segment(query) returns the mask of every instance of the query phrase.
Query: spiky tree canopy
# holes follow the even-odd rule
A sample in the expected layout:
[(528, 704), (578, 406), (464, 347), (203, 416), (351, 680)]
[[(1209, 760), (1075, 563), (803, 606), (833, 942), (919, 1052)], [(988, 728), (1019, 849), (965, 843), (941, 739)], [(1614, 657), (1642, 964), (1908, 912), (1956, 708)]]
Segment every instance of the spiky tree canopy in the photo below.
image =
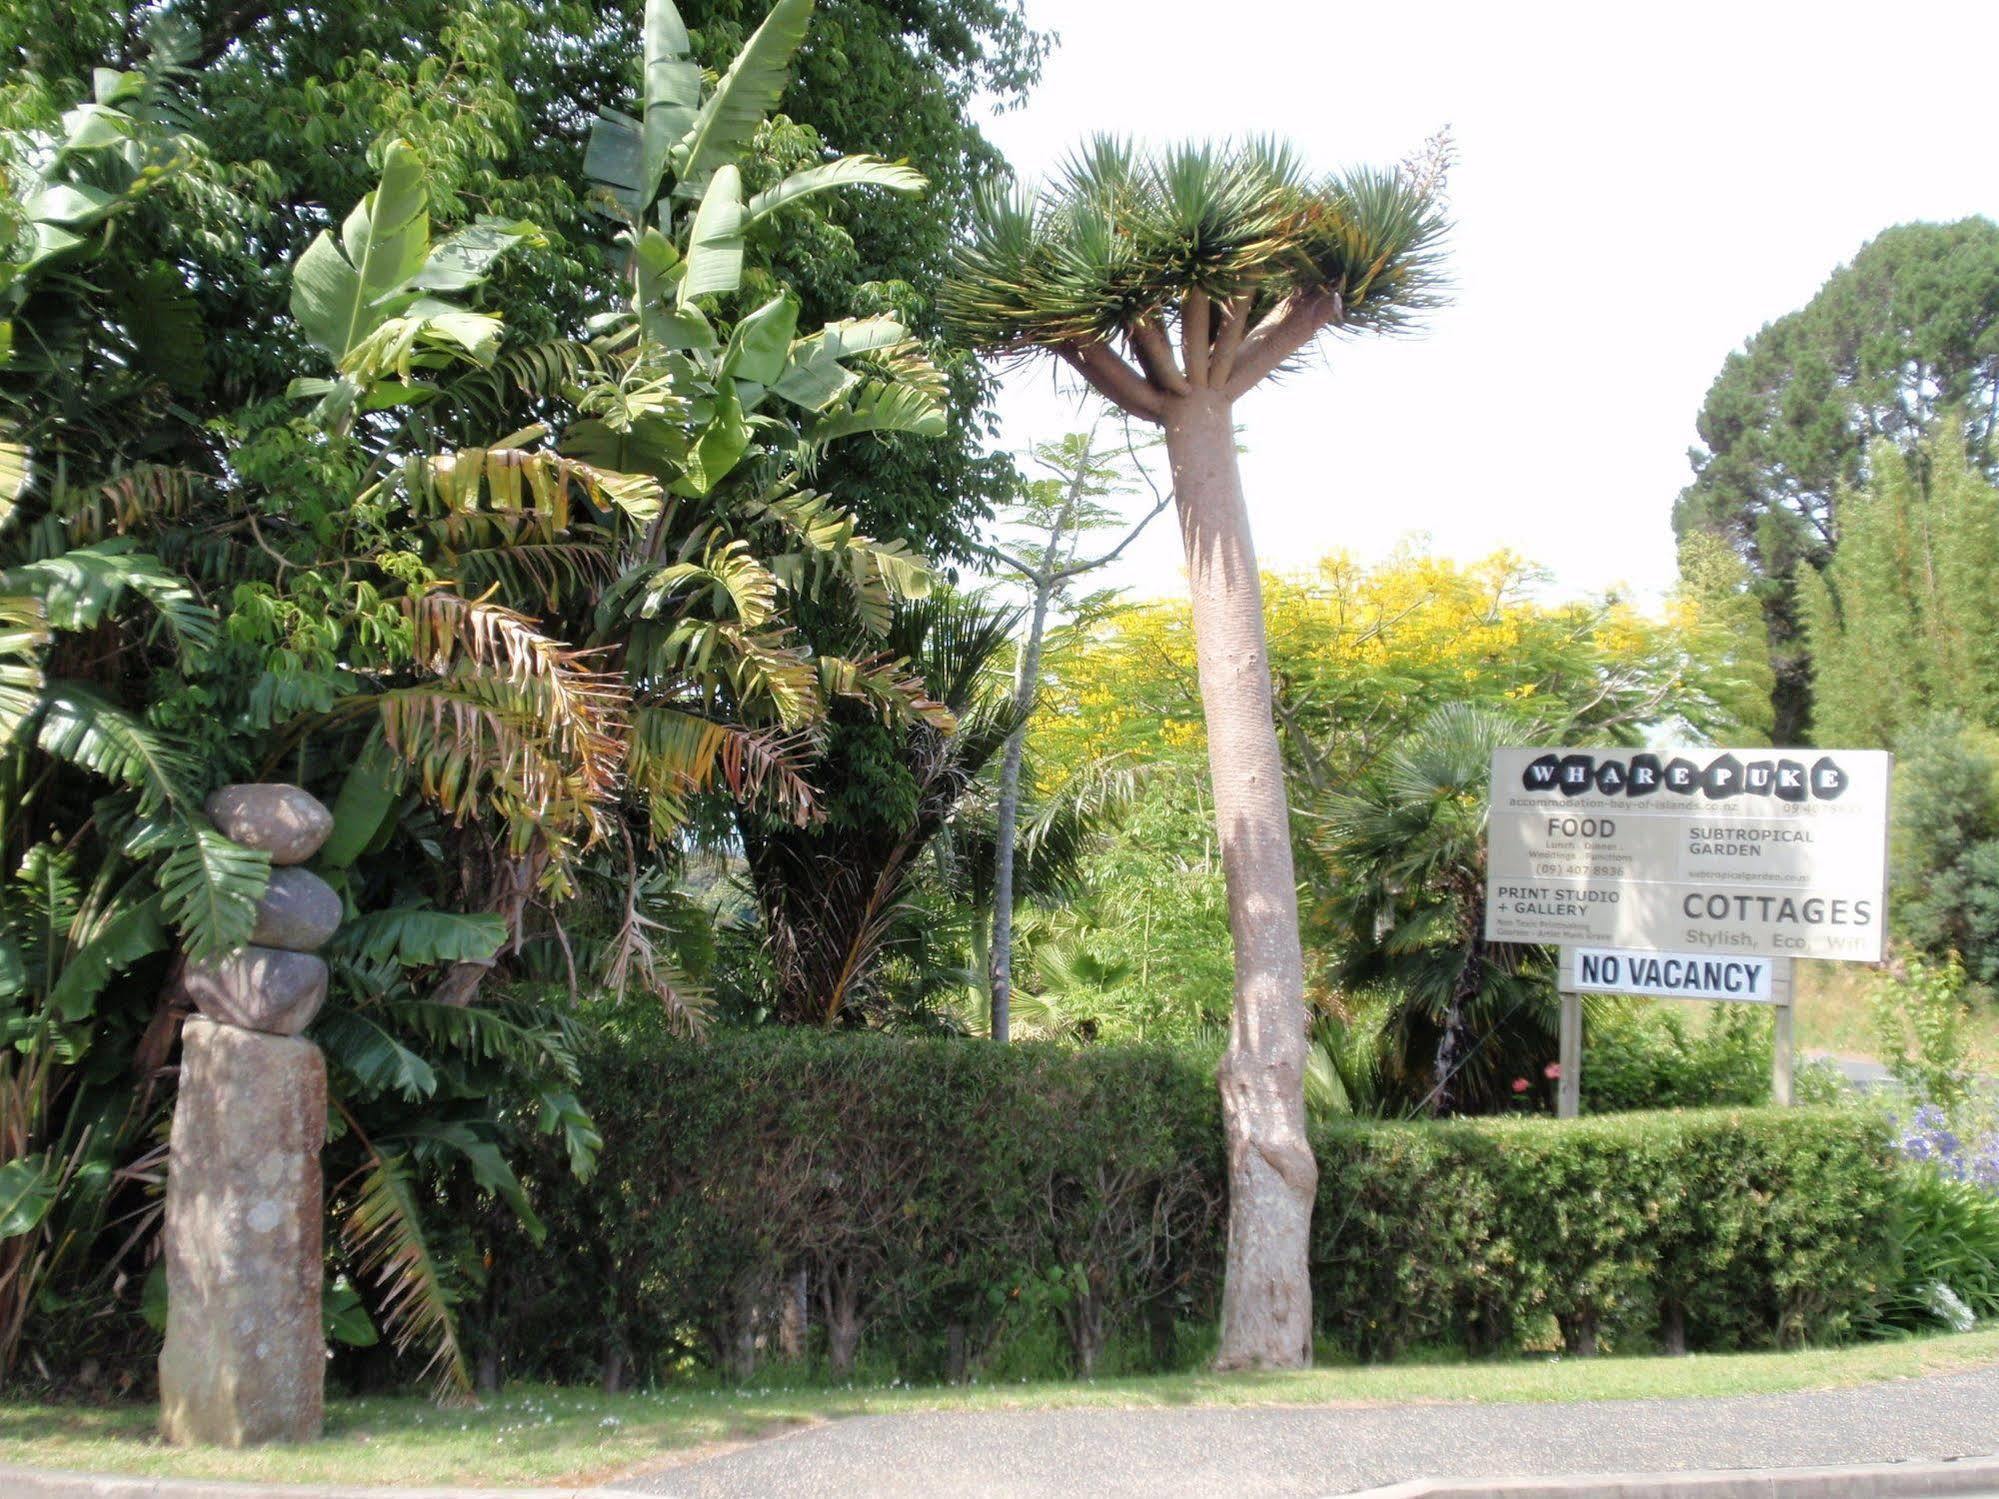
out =
[(1287, 146), (1266, 140), (1142, 149), (1125, 140), (1098, 137), (1037, 191), (987, 197), (961, 250), (940, 305), (964, 335), (983, 350), (1017, 355), (1050, 350), (1069, 362), (1105, 396), (1136, 415), (1158, 420), (1170, 398), (1204, 387), (1234, 400), (1327, 331), (1403, 332), (1442, 301), (1441, 242), (1447, 226), (1440, 199), (1449, 147), (1440, 139), (1418, 160), (1395, 170), (1364, 168), (1323, 177), (1311, 174)]

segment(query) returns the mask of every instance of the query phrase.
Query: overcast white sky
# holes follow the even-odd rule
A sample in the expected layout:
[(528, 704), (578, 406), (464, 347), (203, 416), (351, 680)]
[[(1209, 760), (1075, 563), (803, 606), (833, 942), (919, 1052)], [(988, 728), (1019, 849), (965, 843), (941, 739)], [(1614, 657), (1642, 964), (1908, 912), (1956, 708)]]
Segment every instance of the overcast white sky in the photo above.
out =
[[(987, 124), (1024, 177), (1037, 177), (1090, 131), (1109, 129), (1157, 139), (1265, 132), (1289, 136), (1314, 164), (1394, 163), (1448, 122), (1460, 151), (1452, 186), (1456, 299), (1421, 339), (1337, 343), (1327, 364), (1244, 400), (1245, 481), (1264, 567), (1293, 569), (1340, 545), (1375, 560), (1411, 533), (1427, 533), (1434, 552), (1470, 559), (1505, 545), (1553, 569), (1560, 597), (1626, 586), (1651, 599), (1673, 581), (1670, 505), (1687, 478), (1696, 411), (1725, 354), (1764, 323), (1805, 302), (1834, 267), (1890, 223), (1995, 212), (1992, 97), (1999, 5), (1779, 3), (1358, 5), (1279, 0), (1027, 0), (1032, 22), (1062, 35), (1030, 107)], [(1012, 378), (1002, 405), (1009, 447), (1073, 430), (1089, 421), (1044, 362)], [(1107, 579), (1148, 596), (1182, 587), (1177, 532), (1163, 518)]]

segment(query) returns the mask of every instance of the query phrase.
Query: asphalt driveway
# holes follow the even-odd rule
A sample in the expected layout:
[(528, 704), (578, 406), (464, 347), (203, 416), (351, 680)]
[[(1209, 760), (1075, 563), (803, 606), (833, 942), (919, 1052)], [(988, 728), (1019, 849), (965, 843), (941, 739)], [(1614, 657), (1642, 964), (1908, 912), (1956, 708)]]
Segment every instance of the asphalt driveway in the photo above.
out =
[(1445, 1404), (1372, 1408), (1276, 1407), (935, 1413), (847, 1418), (626, 1481), (619, 1487), (685, 1499), (764, 1499), (929, 1496), (1053, 1499), (1057, 1496), (1242, 1496), (1325, 1496), (1421, 1477), (1481, 1477), (1785, 1467), (1967, 1457), (1999, 1453), (1999, 1368), (1834, 1390), (1705, 1399), (1510, 1405)]

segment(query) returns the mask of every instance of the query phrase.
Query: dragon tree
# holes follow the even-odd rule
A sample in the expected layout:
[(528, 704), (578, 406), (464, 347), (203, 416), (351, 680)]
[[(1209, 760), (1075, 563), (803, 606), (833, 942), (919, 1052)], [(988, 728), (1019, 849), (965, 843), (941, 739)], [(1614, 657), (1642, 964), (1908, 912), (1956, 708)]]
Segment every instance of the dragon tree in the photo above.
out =
[(1334, 335), (1401, 332), (1441, 301), (1443, 143), (1407, 167), (1317, 176), (1277, 143), (1192, 144), (1151, 151), (1100, 137), (1037, 191), (986, 199), (960, 249), (944, 303), (947, 315), (977, 347), (1006, 356), (1054, 354), (1115, 407), (1162, 428), (1186, 555), (1216, 814), (1227, 882), (1236, 972), (1231, 1038), (1219, 1075), (1229, 1157), (1230, 1221), (1218, 1367), (1299, 1367), (1309, 1362), (1312, 1336), (1306, 1254), (1317, 1170), (1306, 1136), (1302, 1081), (1307, 1048), (1302, 959), (1284, 770), (1273, 715), (1259, 578), (1237, 461), (1235, 403)]

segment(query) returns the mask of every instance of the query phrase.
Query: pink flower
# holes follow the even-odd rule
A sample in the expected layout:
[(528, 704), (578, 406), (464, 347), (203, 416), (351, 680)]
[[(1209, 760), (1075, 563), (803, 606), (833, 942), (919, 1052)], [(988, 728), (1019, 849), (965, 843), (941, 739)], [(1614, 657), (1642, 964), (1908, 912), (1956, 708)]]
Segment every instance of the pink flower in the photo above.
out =
[(1550, 1080), (1558, 1080), (1561, 1076), (1561, 1068), (1559, 1062), (1549, 1062), (1543, 1069), (1544, 1077)]
[(1517, 1077), (1512, 1084), (1512, 1089), (1515, 1094), (1522, 1094), (1529, 1090), (1530, 1082), (1526, 1077)]

